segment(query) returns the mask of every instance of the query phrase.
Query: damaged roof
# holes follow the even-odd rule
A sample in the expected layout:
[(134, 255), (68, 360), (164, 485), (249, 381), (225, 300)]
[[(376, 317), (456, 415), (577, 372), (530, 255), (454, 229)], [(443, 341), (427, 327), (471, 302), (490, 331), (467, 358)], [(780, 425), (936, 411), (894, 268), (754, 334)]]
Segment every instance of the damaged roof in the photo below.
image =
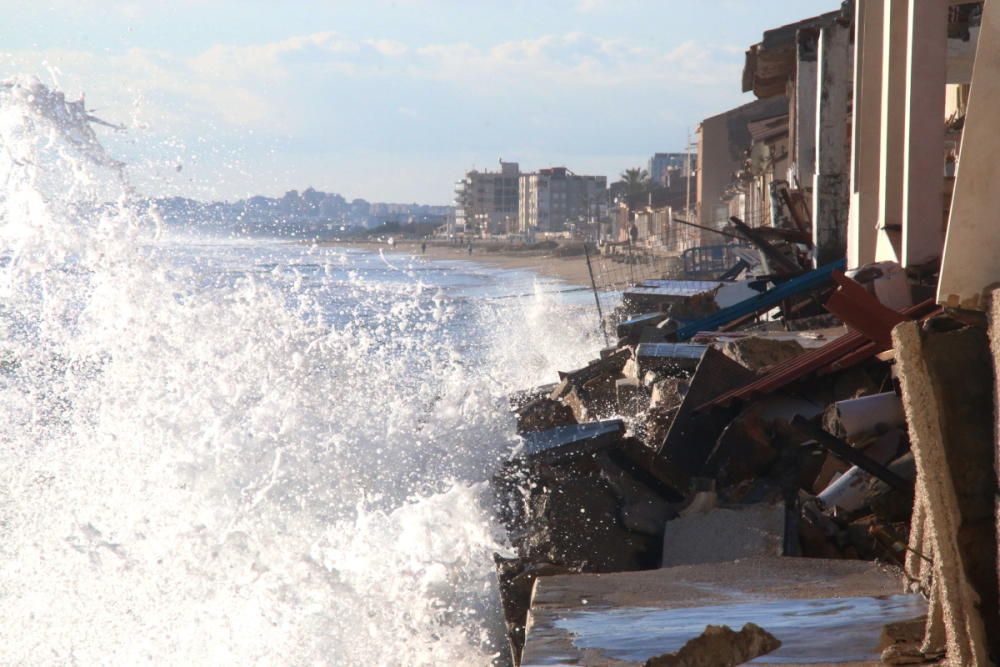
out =
[(755, 142), (765, 141), (788, 134), (789, 128), (789, 115), (788, 113), (777, 116), (751, 121), (747, 125), (752, 140)]
[(765, 31), (760, 42), (751, 46), (746, 52), (742, 81), (742, 92), (753, 91), (758, 98), (762, 99), (785, 94), (787, 81), (794, 76), (796, 58), (797, 36), (800, 31), (816, 31), (841, 19), (843, 11), (837, 10)]

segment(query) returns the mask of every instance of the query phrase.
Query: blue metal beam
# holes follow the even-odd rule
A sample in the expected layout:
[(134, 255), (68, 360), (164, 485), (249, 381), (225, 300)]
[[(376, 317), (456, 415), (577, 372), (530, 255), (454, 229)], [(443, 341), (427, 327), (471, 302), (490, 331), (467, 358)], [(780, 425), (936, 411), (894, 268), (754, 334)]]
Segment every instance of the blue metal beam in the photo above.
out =
[(823, 285), (831, 279), (831, 274), (837, 270), (843, 270), (846, 266), (846, 259), (841, 259), (789, 280), (761, 294), (720, 310), (710, 316), (683, 326), (677, 330), (676, 337), (678, 341), (688, 340), (701, 331), (713, 331), (739, 318), (773, 308), (784, 300)]

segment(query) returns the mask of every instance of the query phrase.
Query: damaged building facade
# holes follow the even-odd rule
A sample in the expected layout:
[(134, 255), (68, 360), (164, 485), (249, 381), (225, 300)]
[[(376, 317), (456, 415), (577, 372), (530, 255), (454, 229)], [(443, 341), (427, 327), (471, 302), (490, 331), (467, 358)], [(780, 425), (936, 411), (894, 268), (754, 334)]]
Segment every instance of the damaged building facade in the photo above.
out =
[[(1000, 664), (997, 397), (1000, 393), (1000, 239), (990, 201), (993, 183), (1000, 183), (994, 110), (1000, 103), (1000, 4), (921, 0), (852, 0), (827, 13), (768, 30), (747, 52), (741, 85), (755, 100), (702, 121), (698, 134), (696, 215), (680, 243), (728, 243), (730, 265), (696, 281), (663, 274), (625, 288), (621, 305), (601, 323), (618, 339), (586, 365), (511, 397), (522, 444), (494, 480), (497, 508), (515, 553), (495, 557), (513, 664), (737, 665), (761, 657), (784, 664)], [(674, 202), (629, 205), (630, 224), (648, 214), (646, 235), (668, 234), (675, 215), (653, 217)]]

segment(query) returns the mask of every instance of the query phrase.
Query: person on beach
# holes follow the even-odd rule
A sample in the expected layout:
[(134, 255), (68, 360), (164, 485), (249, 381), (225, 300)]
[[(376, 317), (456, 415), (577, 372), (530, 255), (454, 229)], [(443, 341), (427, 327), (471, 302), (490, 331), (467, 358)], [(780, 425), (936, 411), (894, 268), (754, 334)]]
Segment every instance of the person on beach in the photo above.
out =
[(421, 243), (421, 250), (422, 254), (426, 254), (426, 249), (427, 245), (425, 241)]
[(471, 240), (468, 244), (467, 249), (469, 255), (471, 256), (473, 248), (472, 245), (472, 244)]

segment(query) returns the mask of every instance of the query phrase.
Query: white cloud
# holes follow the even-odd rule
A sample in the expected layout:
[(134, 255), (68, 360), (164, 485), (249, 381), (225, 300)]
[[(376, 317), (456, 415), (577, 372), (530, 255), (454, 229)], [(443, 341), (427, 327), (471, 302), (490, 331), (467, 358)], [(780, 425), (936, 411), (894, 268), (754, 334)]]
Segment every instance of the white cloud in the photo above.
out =
[(609, 0), (578, 0), (576, 7), (577, 12), (589, 13), (602, 10), (608, 7), (610, 4)]
[(370, 39), (363, 42), (373, 48), (379, 53), (385, 56), (396, 57), (406, 54), (408, 50), (407, 46), (397, 41), (385, 39)]
[[(246, 45), (216, 45), (190, 57), (137, 47), (124, 53), (68, 51), (16, 52), (8, 60), (23, 69), (37, 70), (43, 61), (53, 64), (92, 95), (110, 96), (111, 103), (122, 103), (122, 94), (143, 94), (151, 100), (169, 96), (197, 113), (206, 113), (223, 123), (264, 130), (288, 129), (290, 106), (300, 102), (306, 72), (329, 82), (343, 77), (424, 80), (456, 84), (484, 95), (505, 95), (513, 89), (529, 92), (550, 91), (557, 85), (568, 90), (584, 87), (689, 86), (732, 86), (738, 75), (737, 56), (725, 47), (709, 47), (691, 40), (666, 50), (637, 46), (629, 42), (576, 33), (542, 35), (538, 38), (507, 41), (484, 47), (461, 42), (419, 45), (412, 48), (397, 41), (377, 38), (353, 41), (328, 30), (266, 43)], [(176, 117), (178, 109), (163, 109), (165, 117)]]
[[(640, 151), (648, 140), (651, 151), (667, 148), (659, 144), (666, 130), (693, 123), (737, 99), (742, 50), (691, 41), (655, 46), (579, 32), (557, 33), (478, 46), (463, 42), (401, 42), (382, 38), (350, 39), (330, 30), (256, 44), (218, 44), (191, 55), (140, 47), (126, 51), (24, 50), (0, 56), (0, 76), (21, 72), (45, 75), (46, 63), (57, 69), (60, 86), (71, 96), (86, 91), (88, 102), (101, 110), (100, 116), (136, 128), (149, 128), (136, 143), (146, 143), (152, 134), (165, 144), (185, 144), (205, 155), (213, 143), (244, 151), (248, 136), (271, 138), (273, 147), (294, 136), (301, 152), (264, 157), (259, 148), (246, 148), (249, 161), (266, 162), (283, 182), (307, 160), (334, 161), (347, 150), (400, 150), (408, 160), (451, 152), (552, 151), (556, 160), (566, 160), (567, 152)], [(601, 128), (616, 127), (614, 138), (600, 139)], [(265, 165), (256, 163), (252, 171), (258, 180)], [(357, 160), (343, 157), (346, 174)]]

